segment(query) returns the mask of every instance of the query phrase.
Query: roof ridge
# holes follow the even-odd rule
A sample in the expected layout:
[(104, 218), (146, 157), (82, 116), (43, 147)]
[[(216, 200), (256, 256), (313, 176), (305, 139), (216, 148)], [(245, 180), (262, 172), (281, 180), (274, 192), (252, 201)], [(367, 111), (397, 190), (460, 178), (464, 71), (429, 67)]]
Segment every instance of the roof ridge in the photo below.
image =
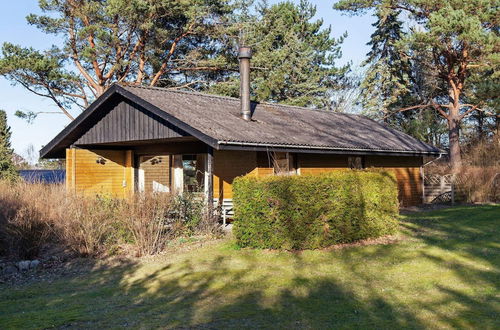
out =
[[(123, 83), (118, 83), (119, 86), (124, 87), (138, 88), (142, 89), (157, 90), (163, 92), (175, 93), (189, 95), (194, 95), (211, 98), (231, 100), (234, 101), (240, 101), (239, 98), (227, 96), (197, 92), (185, 91), (167, 88), (165, 87), (150, 86), (138, 85), (131, 85)], [(360, 116), (360, 115), (334, 111), (322, 108), (312, 108), (300, 106), (291, 105), (279, 103), (275, 103), (263, 101), (252, 101), (252, 103), (269, 106), (276, 107), (280, 107), (304, 110), (325, 112), (328, 113), (332, 113), (349, 116)]]
[(191, 95), (195, 95), (205, 97), (224, 99), (234, 100), (235, 101), (239, 101), (239, 98), (231, 97), (227, 96), (210, 94), (198, 92), (185, 91), (179, 90), (163, 87), (152, 86), (136, 85), (130, 85), (122, 83), (118, 83), (119, 86), (128, 88), (128, 87), (144, 89), (156, 90), (164, 92), (183, 94)]

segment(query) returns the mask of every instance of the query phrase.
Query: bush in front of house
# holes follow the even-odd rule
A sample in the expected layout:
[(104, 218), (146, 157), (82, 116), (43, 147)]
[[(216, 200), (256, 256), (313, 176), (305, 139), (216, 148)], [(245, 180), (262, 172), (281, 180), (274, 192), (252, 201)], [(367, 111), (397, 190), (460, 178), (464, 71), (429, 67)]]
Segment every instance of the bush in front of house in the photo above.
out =
[(244, 247), (280, 249), (311, 249), (320, 248), (340, 243), (347, 243), (369, 238), (373, 238), (395, 233), (397, 229), (398, 206), (396, 178), (385, 171), (370, 171), (344, 170), (317, 175), (289, 176), (276, 176), (260, 178), (248, 176), (237, 178), (233, 185), (235, 214), (234, 233), (239, 245)]
[(217, 234), (217, 222), (207, 214), (204, 200), (195, 194), (189, 193), (178, 196), (167, 194), (137, 194), (128, 199), (117, 199), (106, 196), (85, 196), (74, 193), (67, 193), (62, 185), (29, 184), (21, 181), (15, 182), (0, 180), (0, 255), (18, 259), (31, 259), (37, 257), (45, 247), (59, 246), (77, 255), (96, 257), (117, 253), (124, 247), (129, 251), (135, 251), (136, 255), (146, 255), (159, 253), (175, 238), (196, 235)]

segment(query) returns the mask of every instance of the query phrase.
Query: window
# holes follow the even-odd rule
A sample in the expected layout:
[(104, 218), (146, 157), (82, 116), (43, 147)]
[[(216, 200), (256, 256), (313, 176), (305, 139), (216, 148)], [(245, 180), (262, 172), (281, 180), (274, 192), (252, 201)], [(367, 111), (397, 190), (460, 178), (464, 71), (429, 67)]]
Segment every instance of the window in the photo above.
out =
[(280, 174), (294, 174), (295, 172), (293, 155), (289, 153), (285, 152), (273, 152), (271, 155), (273, 165), (274, 173), (279, 175)]
[(204, 155), (182, 155), (183, 180), (184, 184), (184, 191), (191, 192), (203, 192), (204, 188), (205, 166), (205, 159)]
[(362, 169), (365, 167), (364, 164), (364, 157), (360, 156), (351, 156), (349, 157), (348, 158), (348, 167), (352, 169)]

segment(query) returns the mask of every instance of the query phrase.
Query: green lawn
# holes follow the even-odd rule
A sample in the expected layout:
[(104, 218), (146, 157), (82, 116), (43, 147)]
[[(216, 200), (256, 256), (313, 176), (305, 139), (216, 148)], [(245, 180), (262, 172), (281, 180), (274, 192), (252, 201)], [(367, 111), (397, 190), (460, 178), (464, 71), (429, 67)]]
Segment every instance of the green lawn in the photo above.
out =
[(139, 328), (163, 327), (248, 328), (452, 328), (500, 328), (500, 206), (460, 207), (406, 216), (402, 219), (402, 231), (406, 238), (391, 245), (358, 246), (328, 251), (307, 251), (298, 253), (233, 249), (235, 245), (227, 241), (176, 254), (94, 271), (89, 274), (63, 278), (50, 283), (42, 282), (10, 288), (0, 285), (0, 328), (26, 328), (69, 327), (84, 328), (132, 326)]

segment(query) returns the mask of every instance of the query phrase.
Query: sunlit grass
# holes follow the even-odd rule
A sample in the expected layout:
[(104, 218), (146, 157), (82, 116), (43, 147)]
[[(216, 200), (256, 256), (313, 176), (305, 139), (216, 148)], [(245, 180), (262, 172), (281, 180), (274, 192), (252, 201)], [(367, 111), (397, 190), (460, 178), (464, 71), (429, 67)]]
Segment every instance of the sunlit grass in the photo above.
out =
[(146, 328), (163, 327), (202, 326), (212, 328), (323, 328), (327, 327), (368, 328), (499, 328), (500, 244), (500, 206), (460, 207), (402, 217), (401, 231), (405, 238), (394, 244), (350, 247), (331, 251), (305, 251), (300, 253), (239, 249), (230, 241), (212, 244), (193, 250), (94, 271), (89, 274), (12, 288), (4, 285), (0, 287), (0, 328), (32, 327), (37, 328), (72, 326), (82, 328), (133, 326)]

